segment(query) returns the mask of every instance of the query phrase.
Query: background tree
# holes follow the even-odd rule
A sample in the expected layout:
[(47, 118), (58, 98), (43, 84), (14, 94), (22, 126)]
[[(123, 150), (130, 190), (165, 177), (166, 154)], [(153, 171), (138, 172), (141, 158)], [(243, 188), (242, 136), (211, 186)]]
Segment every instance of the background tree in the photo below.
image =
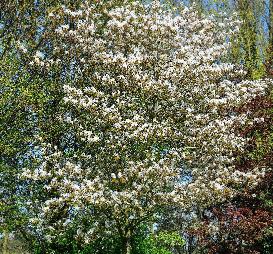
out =
[[(209, 249), (211, 253), (272, 253), (272, 171), (269, 171), (263, 181), (255, 188), (250, 191), (244, 190), (239, 196), (228, 202), (211, 207), (205, 214), (203, 227), (199, 231), (202, 243)], [(248, 136), (250, 140), (246, 153), (238, 162), (237, 166), (239, 170), (246, 171), (257, 166), (272, 168), (272, 109), (273, 105), (271, 90), (267, 96), (259, 97), (237, 110), (252, 112), (252, 117), (256, 119), (256, 124), (248, 128), (239, 129), (242, 135)]]
[[(62, 143), (63, 137), (59, 130), (64, 127), (56, 125), (55, 118), (62, 109), (59, 103), (60, 92), (59, 85), (62, 80), (60, 73), (57, 69), (54, 75), (45, 77), (42, 72), (38, 72), (28, 64), (31, 57), (36, 54), (39, 55), (40, 50), (46, 49), (50, 54), (50, 43), (46, 38), (47, 34), (51, 32), (48, 28), (47, 15), (52, 9), (59, 8), (61, 4), (65, 3), (72, 7), (78, 6), (76, 1), (1, 1), (0, 6), (0, 24), (1, 36), (0, 40), (1, 54), (1, 83), (0, 87), (1, 95), (0, 103), (1, 107), (0, 127), (1, 139), (0, 151), (1, 171), (1, 231), (16, 233), (17, 237), (22, 237), (31, 244), (35, 239), (33, 234), (28, 234), (30, 229), (26, 218), (30, 215), (26, 211), (26, 203), (29, 199), (31, 191), (26, 191), (27, 182), (18, 178), (18, 174), (26, 165), (29, 167), (36, 167), (39, 154), (40, 136), (46, 137), (47, 141), (53, 145), (57, 145), (61, 148), (66, 146)], [(37, 233), (36, 240), (40, 240)]]

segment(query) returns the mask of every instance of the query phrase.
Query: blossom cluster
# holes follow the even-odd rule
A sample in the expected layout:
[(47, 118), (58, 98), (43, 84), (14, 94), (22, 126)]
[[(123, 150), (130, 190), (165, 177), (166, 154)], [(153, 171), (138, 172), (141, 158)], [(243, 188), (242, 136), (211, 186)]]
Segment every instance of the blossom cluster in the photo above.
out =
[[(221, 57), (228, 52), (227, 34), (236, 30), (233, 23), (226, 24), (227, 29), (210, 19), (202, 18), (192, 9), (185, 8), (178, 14), (166, 9), (157, 0), (146, 6), (138, 2), (124, 1), (124, 5), (107, 9), (98, 3), (83, 5), (81, 10), (73, 11), (63, 8), (62, 12), (74, 25), (63, 24), (55, 29), (57, 54), (50, 59), (35, 56), (34, 61), (37, 65), (50, 67), (63, 61), (74, 67), (72, 71), (75, 78), (70, 83), (63, 85), (64, 99), (68, 114), (77, 116), (77, 121), (71, 121), (81, 145), (81, 154), (67, 159), (63, 152), (44, 154), (45, 163), (35, 172), (26, 171), (25, 176), (31, 179), (46, 181), (45, 191), (56, 194), (42, 205), (40, 221), (48, 222), (52, 215), (65, 206), (70, 212), (65, 217), (73, 217), (75, 209), (90, 210), (95, 218), (94, 228), (87, 233), (79, 232), (87, 241), (95, 237), (98, 227), (110, 225), (107, 230), (117, 230), (121, 232), (129, 228), (133, 228), (144, 219), (157, 212), (158, 208), (174, 204), (184, 210), (190, 209), (194, 206), (204, 207), (214, 202), (222, 201), (236, 195), (239, 186), (253, 186), (267, 169), (257, 168), (245, 173), (236, 170), (234, 154), (243, 153), (247, 139), (234, 132), (234, 128), (239, 125), (247, 125), (252, 123), (247, 114), (236, 113), (233, 108), (252, 100), (255, 96), (264, 94), (270, 80), (241, 81), (245, 72), (237, 66), (223, 62)], [(52, 232), (62, 227), (68, 227), (63, 218), (54, 222)], [(191, 181), (185, 182), (180, 179), (185, 167), (189, 169)], [(54, 19), (58, 14), (51, 13), (50, 18)]]

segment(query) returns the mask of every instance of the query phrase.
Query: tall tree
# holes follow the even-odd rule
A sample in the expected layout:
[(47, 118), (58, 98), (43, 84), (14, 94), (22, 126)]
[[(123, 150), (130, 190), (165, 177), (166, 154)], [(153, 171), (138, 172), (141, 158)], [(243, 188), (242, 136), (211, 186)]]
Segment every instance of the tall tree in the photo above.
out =
[[(125, 2), (122, 7), (113, 6), (109, 0), (110, 8), (106, 9), (103, 2), (87, 5), (77, 11), (64, 8), (58, 12), (50, 14), (53, 22), (63, 15), (74, 21), (73, 25), (67, 23), (57, 26), (52, 41), (57, 53), (49, 58), (35, 57), (33, 64), (48, 73), (62, 62), (70, 66), (71, 80), (63, 86), (65, 95), (63, 101), (66, 110), (58, 117), (61, 123), (68, 123), (73, 132), (80, 145), (74, 150), (60, 150), (51, 146), (45, 146), (41, 152), (43, 165), (35, 170), (29, 169), (24, 172), (24, 177), (44, 184), (44, 189), (48, 194), (45, 202), (37, 201), (40, 206), (40, 214), (32, 219), (47, 238), (53, 239), (67, 230), (82, 216), (87, 216), (89, 224), (79, 223), (75, 238), (80, 242), (90, 242), (99, 237), (103, 239), (108, 235), (117, 234), (122, 244), (122, 253), (131, 253), (132, 237), (142, 222), (156, 222), (165, 208), (174, 205), (185, 211), (198, 207), (202, 208), (212, 203), (227, 199), (236, 194), (239, 186), (247, 186), (264, 174), (260, 168), (256, 168), (246, 174), (235, 170), (233, 153), (243, 151), (245, 140), (233, 132), (233, 128), (241, 122), (249, 122), (246, 114), (232, 115), (235, 106), (250, 100), (258, 94), (262, 94), (270, 81), (244, 81), (240, 83), (234, 82), (244, 73), (233, 65), (217, 61), (228, 48), (226, 40), (228, 25), (223, 23), (218, 24), (209, 19), (200, 19), (198, 14), (185, 8), (178, 16), (169, 10), (165, 10), (158, 1), (145, 5), (135, 2)], [(183, 163), (189, 167), (190, 180), (185, 182), (183, 178), (184, 171)]]
[(273, 46), (273, 1), (271, 0), (269, 0), (269, 42), (271, 45), (272, 48)]

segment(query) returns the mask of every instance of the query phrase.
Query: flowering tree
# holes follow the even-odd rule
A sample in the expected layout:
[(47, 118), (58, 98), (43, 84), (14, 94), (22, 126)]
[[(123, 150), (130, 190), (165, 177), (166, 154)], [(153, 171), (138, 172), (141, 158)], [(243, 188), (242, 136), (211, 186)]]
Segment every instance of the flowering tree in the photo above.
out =
[(245, 139), (233, 131), (234, 127), (242, 123), (246, 125), (252, 122), (245, 113), (235, 113), (233, 108), (252, 99), (256, 96), (264, 93), (269, 80), (237, 82), (245, 72), (233, 65), (220, 62), (220, 57), (228, 51), (227, 35), (236, 29), (236, 24), (230, 20), (219, 24), (210, 19), (201, 18), (191, 9), (186, 8), (179, 13), (168, 10), (157, 1), (147, 5), (132, 1), (126, 1), (122, 7), (105, 8), (101, 1), (93, 4), (87, 4), (77, 11), (62, 8), (61, 13), (49, 13), (54, 25), (63, 14), (70, 22), (57, 26), (55, 31), (56, 35), (52, 41), (55, 54), (48, 60), (38, 51), (30, 65), (41, 66), (46, 72), (66, 61), (72, 81), (63, 86), (65, 96), (63, 100), (68, 111), (59, 116), (60, 121), (65, 122), (73, 130), (78, 147), (62, 151), (46, 146), (41, 150), (42, 160), (41, 166), (34, 171), (25, 169), (24, 177), (44, 183), (47, 200), (41, 206), (40, 212), (33, 220), (49, 239), (64, 232), (81, 216), (88, 216), (88, 223), (79, 224), (76, 237), (79, 241), (89, 242), (100, 236), (117, 233), (122, 243), (124, 253), (130, 253), (132, 235), (142, 222), (155, 222), (162, 208), (174, 205), (186, 211), (197, 206), (202, 208), (210, 204), (224, 200), (236, 195), (239, 186), (252, 187), (264, 173), (265, 169), (255, 168), (246, 173), (236, 170), (233, 154), (243, 152)]

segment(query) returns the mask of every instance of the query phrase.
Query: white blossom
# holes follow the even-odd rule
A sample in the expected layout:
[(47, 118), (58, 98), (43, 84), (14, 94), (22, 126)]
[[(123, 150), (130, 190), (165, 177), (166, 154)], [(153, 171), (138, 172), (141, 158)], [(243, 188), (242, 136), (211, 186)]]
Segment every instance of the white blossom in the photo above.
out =
[[(236, 195), (238, 185), (253, 186), (264, 173), (264, 169), (256, 169), (248, 173), (236, 171), (234, 154), (243, 153), (247, 140), (234, 131), (236, 127), (249, 124), (248, 114), (240, 114), (233, 111), (237, 107), (264, 93), (270, 81), (266, 80), (234, 82), (234, 78), (242, 79), (244, 72), (232, 64), (221, 62), (221, 56), (226, 54), (229, 46), (226, 42), (227, 29), (234, 29), (233, 23), (222, 25), (210, 19), (200, 19), (195, 11), (185, 8), (178, 16), (166, 10), (156, 1), (151, 5), (125, 1), (123, 6), (104, 9), (103, 14), (109, 18), (104, 27), (95, 22), (101, 10), (94, 5), (87, 5), (75, 12), (65, 9), (65, 13), (77, 21), (73, 30), (67, 25), (60, 25), (56, 32), (60, 44), (54, 46), (65, 51), (75, 59), (79, 76), (84, 79), (88, 75), (89, 84), (82, 88), (76, 77), (73, 83), (63, 85), (65, 106), (79, 112), (76, 122), (67, 117), (63, 119), (73, 125), (77, 136), (82, 142), (82, 152), (79, 156), (81, 163), (66, 158), (62, 153), (55, 151), (45, 157), (46, 164), (51, 165), (44, 167), (42, 173), (25, 171), (24, 176), (36, 180), (47, 180), (49, 188), (57, 190), (56, 198), (46, 201), (42, 206), (44, 222), (64, 204), (73, 208), (86, 207), (99, 211), (97, 215), (98, 224), (88, 233), (79, 231), (78, 235), (84, 234), (87, 242), (97, 229), (106, 222), (112, 225), (107, 231), (116, 229), (120, 224), (125, 227), (131, 221), (138, 221), (155, 212), (157, 207), (175, 204), (185, 211), (195, 206), (202, 207), (224, 200)], [(182, 164), (190, 169), (190, 180), (186, 182), (181, 181)], [(40, 61), (41, 56), (36, 54), (35, 63)], [(69, 223), (61, 222), (64, 227)], [(50, 65), (58, 64), (54, 60)]]

